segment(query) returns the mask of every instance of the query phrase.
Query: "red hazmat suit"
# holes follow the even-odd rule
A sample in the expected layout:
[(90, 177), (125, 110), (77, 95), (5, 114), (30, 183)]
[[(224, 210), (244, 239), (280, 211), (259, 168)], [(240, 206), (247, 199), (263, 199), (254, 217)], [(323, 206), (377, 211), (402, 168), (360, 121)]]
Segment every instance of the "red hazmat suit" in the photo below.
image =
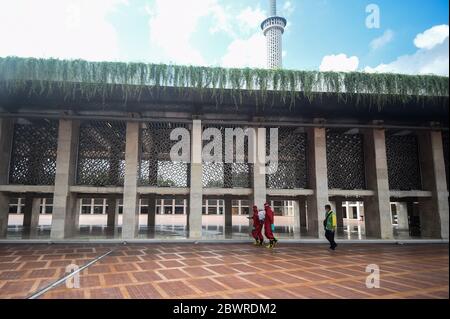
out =
[(254, 206), (253, 209), (253, 217), (252, 215), (253, 225), (254, 227), (252, 231), (252, 235), (255, 240), (259, 240), (261, 242), (265, 241), (264, 240), (264, 238), (262, 234), (262, 230), (263, 224), (260, 222), (258, 214), (258, 210), (256, 206)]
[(269, 204), (265, 204), (264, 206), (266, 214), (265, 217), (264, 227), (265, 231), (265, 236), (271, 241), (275, 240), (275, 238), (272, 231), (272, 226), (274, 223), (274, 213)]

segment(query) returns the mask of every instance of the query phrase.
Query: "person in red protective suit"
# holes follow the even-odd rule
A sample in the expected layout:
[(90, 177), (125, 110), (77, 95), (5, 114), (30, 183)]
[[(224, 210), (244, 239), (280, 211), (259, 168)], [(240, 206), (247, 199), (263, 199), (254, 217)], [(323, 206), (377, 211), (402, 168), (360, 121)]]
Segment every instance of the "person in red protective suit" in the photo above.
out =
[(261, 222), (257, 206), (253, 206), (253, 214), (252, 218), (253, 222), (253, 226), (252, 235), (255, 240), (254, 246), (258, 246), (256, 245), (262, 246), (264, 243), (264, 238), (262, 234), (262, 231), (263, 223)]
[(275, 237), (273, 233), (275, 229), (274, 220), (274, 213), (272, 209), (271, 208), (269, 203), (264, 204), (265, 213), (266, 211), (265, 218), (264, 227), (265, 231), (265, 235), (269, 240), (270, 241), (268, 246), (265, 247), (269, 248), (273, 248), (278, 241)]

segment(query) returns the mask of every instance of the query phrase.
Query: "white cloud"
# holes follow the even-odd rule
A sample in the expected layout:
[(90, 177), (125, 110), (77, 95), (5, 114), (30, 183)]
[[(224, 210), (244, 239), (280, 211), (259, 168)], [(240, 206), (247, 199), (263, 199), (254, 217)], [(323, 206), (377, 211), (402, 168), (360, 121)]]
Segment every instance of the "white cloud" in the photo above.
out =
[(219, 32), (223, 32), (231, 36), (235, 35), (233, 28), (232, 19), (235, 17), (231, 13), (229, 9), (220, 5), (215, 1), (210, 10), (212, 14), (210, 14), (213, 19), (213, 26), (211, 26), (209, 30), (212, 35)]
[(260, 28), (261, 23), (267, 16), (267, 12), (263, 10), (259, 7), (247, 7), (243, 9), (236, 15), (235, 26), (238, 26), (239, 32), (235, 35), (233, 40), (229, 45), (226, 53), (222, 58), (220, 64), (224, 67), (245, 67), (264, 68), (266, 65), (266, 58), (267, 54), (266, 49), (266, 40)]
[[(153, 58), (159, 60), (154, 62), (172, 62), (182, 64), (204, 65), (205, 61), (200, 51), (193, 46), (191, 42), (191, 38), (194, 32), (196, 32), (201, 18), (208, 16), (215, 12), (219, 12), (216, 0), (200, 0), (190, 1), (168, 0), (156, 0), (152, 6), (147, 7), (147, 11), (150, 17), (149, 21), (150, 39), (151, 45), (156, 47), (158, 51)], [(220, 19), (224, 19), (223, 15)]]
[(207, 62), (201, 51), (192, 43), (192, 38), (195, 33), (199, 31), (199, 26), (203, 19), (208, 19), (203, 21), (209, 24), (209, 33), (217, 37), (217, 33), (222, 33), (238, 42), (229, 46), (232, 48), (240, 44), (239, 37), (245, 37), (259, 29), (259, 24), (263, 21), (265, 14), (258, 6), (254, 9), (250, 7), (246, 7), (236, 14), (236, 9), (220, 4), (218, 0), (200, 0), (190, 1), (168, 0), (156, 0), (151, 6), (147, 6), (147, 12), (149, 16), (150, 44), (154, 49), (152, 58), (155, 62), (159, 62), (183, 64), (206, 65)]
[(193, 43), (193, 35), (199, 31), (200, 25), (207, 25), (210, 34), (217, 38), (219, 32), (231, 39), (225, 55), (215, 62), (223, 66), (231, 67), (256, 66), (261, 67), (265, 65), (265, 41), (260, 29), (260, 23), (266, 18), (266, 13), (259, 6), (249, 7), (224, 6), (219, 0), (198, 0), (192, 1), (166, 0), (156, 0), (151, 6), (147, 6), (147, 12), (149, 16), (150, 44), (153, 49), (152, 60), (158, 62), (197, 65), (208, 65), (205, 56)]
[(250, 7), (247, 7), (238, 14), (237, 19), (241, 27), (241, 28), (253, 30), (259, 28), (261, 23), (263, 22), (266, 17), (266, 13), (258, 7), (254, 9)]
[(383, 35), (371, 41), (370, 46), (372, 50), (376, 50), (381, 48), (383, 47), (392, 41), (394, 37), (394, 32), (391, 30), (389, 29), (385, 31)]
[(320, 66), (320, 71), (329, 71), (344, 72), (348, 72), (357, 71), (359, 64), (359, 58), (355, 56), (349, 57), (345, 54), (340, 54), (336, 55), (329, 55), (324, 57)]
[(406, 55), (398, 57), (395, 61), (387, 64), (381, 64), (374, 68), (368, 67), (365, 68), (365, 72), (395, 73), (412, 74), (424, 74), (449, 75), (449, 41), (448, 37), (443, 43), (434, 47), (430, 50), (420, 49), (415, 53), (411, 55)]
[(285, 1), (283, 6), (283, 10), (282, 10), (284, 15), (289, 16), (294, 12), (295, 8), (295, 7), (292, 2), (293, 1), (288, 0), (286, 1)]
[(253, 67), (264, 68), (266, 64), (266, 45), (265, 38), (261, 33), (257, 33), (246, 39), (237, 39), (232, 42), (229, 46), (225, 55), (222, 59), (222, 66), (227, 67)]
[(449, 36), (449, 25), (438, 25), (440, 26), (435, 26), (416, 36), (414, 43), (418, 49), (425, 49), (429, 50), (433, 48), (437, 45), (442, 44)]
[[(414, 42), (418, 49), (414, 54), (400, 56), (395, 61), (385, 64), (381, 64), (373, 68), (371, 67), (366, 67), (365, 72), (397, 73), (410, 74), (432, 74), (449, 76), (449, 41), (448, 26), (446, 26), (447, 31), (441, 31), (446, 28), (438, 28), (434, 27), (417, 36)], [(446, 38), (442, 39), (442, 36), (446, 34)]]
[(78, 58), (97, 61), (102, 60), (114, 61), (120, 59), (117, 33), (114, 27), (108, 20), (108, 15), (122, 5), (128, 3), (124, 0), (100, 0), (96, 1), (82, 0), (77, 1), (71, 0), (43, 0), (37, 1), (21, 0), (13, 1), (0, 1), (0, 56), (42, 57), (46, 58), (50, 57), (72, 59)]

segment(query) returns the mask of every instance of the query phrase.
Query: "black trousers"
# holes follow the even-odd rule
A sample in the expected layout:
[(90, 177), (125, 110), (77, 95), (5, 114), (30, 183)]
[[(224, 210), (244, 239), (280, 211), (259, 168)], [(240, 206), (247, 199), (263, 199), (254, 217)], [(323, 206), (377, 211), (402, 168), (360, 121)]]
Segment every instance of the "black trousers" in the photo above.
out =
[(326, 239), (330, 242), (330, 247), (336, 247), (336, 243), (334, 239), (335, 237), (335, 232), (333, 231), (327, 230), (325, 231), (325, 235)]

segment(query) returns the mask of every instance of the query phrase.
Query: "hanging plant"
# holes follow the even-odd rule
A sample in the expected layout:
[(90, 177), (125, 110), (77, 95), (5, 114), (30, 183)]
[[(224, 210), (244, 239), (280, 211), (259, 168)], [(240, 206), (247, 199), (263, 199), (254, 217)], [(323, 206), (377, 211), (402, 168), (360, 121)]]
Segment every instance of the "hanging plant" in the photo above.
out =
[(443, 104), (448, 101), (449, 78), (432, 75), (377, 74), (357, 72), (342, 73), (330, 72), (253, 69), (232, 69), (156, 64), (103, 62), (89, 62), (81, 60), (67, 60), (7, 57), (0, 59), (0, 94), (15, 95), (20, 94), (50, 96), (57, 90), (61, 91), (65, 100), (73, 100), (80, 96), (88, 101), (99, 97), (104, 102), (113, 95), (116, 89), (120, 87), (124, 104), (130, 99), (139, 101), (144, 91), (151, 95), (159, 94), (169, 87), (176, 88), (181, 96), (187, 96), (193, 90), (199, 93), (201, 99), (214, 99), (218, 105), (223, 103), (225, 93), (230, 94), (236, 106), (244, 102), (244, 95), (253, 96), (256, 105), (261, 104), (265, 106), (275, 101), (275, 96), (268, 102), (268, 91), (276, 92), (283, 103), (293, 107), (301, 94), (310, 102), (321, 98), (326, 93), (336, 93), (339, 100), (347, 101), (350, 97), (357, 104), (363, 103), (382, 108), (388, 103), (408, 103), (412, 101), (425, 104), (426, 99), (433, 99)]

